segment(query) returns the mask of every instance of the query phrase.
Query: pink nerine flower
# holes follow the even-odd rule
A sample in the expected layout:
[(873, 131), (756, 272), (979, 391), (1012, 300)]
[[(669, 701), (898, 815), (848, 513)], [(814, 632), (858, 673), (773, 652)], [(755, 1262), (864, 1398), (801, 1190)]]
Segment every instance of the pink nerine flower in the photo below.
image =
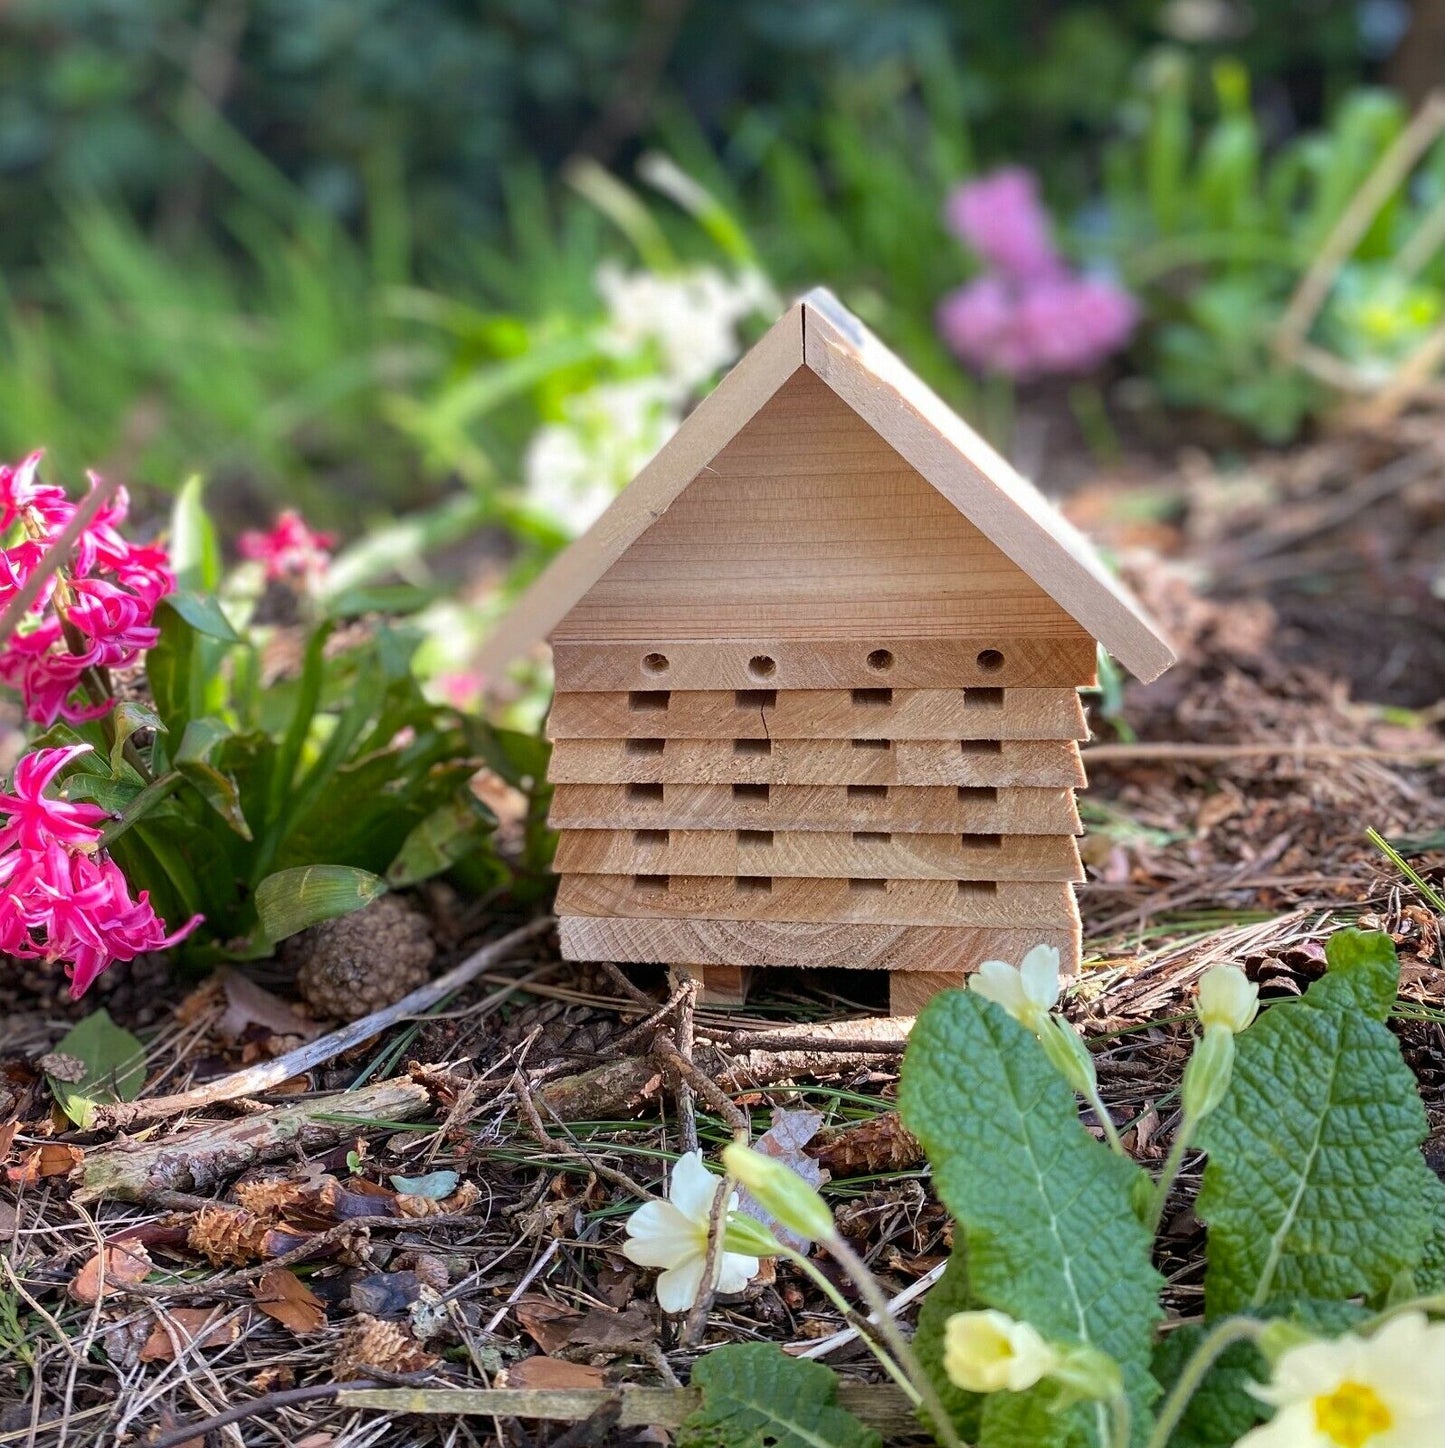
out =
[[(82, 687), (87, 671), (129, 668), (158, 638), (152, 620), (156, 604), (175, 587), (166, 550), (156, 545), (132, 545), (118, 532), (129, 506), (124, 490), (119, 490), (82, 531), (63, 567), (48, 577), (19, 627), (0, 649), (0, 682), (20, 692), (30, 719), (49, 727), (60, 716), (77, 723), (106, 713), (108, 701), (88, 699)], [(37, 481), (41, 453), (35, 452), (16, 467), (0, 467), (0, 535), (8, 535), (8, 544), (0, 549), (0, 608), (27, 585), (77, 510), (60, 488)]]
[(15, 958), (68, 962), (72, 997), (79, 997), (108, 964), (174, 945), (201, 922), (199, 914), (171, 933), (153, 911), (146, 891), (133, 900), (124, 874), (102, 849), (100, 823), (110, 817), (101, 807), (45, 794), (63, 768), (91, 747), (81, 745), (63, 749), (42, 749), (24, 757), (15, 768), (11, 794), (0, 793), (0, 813), (9, 817), (0, 828), (0, 952)]
[(239, 538), (239, 552), (245, 558), (265, 564), (265, 576), (268, 581), (295, 579), (310, 583), (316, 581), (328, 566), (336, 538), (334, 534), (312, 530), (296, 510), (285, 510), (278, 517), (272, 529), (267, 532), (248, 531)]
[(943, 215), (951, 231), (970, 246), (987, 266), (1014, 281), (1023, 282), (1056, 275), (1065, 269), (1051, 238), (1049, 220), (1040, 200), (1034, 175), (1021, 167), (1010, 167), (958, 186), (948, 196)]

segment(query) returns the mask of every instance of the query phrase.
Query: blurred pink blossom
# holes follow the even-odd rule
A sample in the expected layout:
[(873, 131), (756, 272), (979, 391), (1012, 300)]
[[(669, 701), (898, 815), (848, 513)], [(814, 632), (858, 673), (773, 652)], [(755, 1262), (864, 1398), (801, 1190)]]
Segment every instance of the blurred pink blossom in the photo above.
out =
[[(158, 632), (151, 624), (156, 604), (176, 586), (164, 547), (130, 544), (118, 531), (128, 512), (128, 498), (122, 488), (82, 531), (63, 567), (48, 577), (15, 633), (0, 646), (0, 681), (21, 693), (29, 718), (48, 727), (60, 716), (77, 723), (106, 713), (110, 701), (88, 700), (80, 687), (87, 671), (127, 668), (157, 640)], [(12, 538), (0, 552), (0, 609), (25, 587), (77, 510), (60, 488), (38, 482), (41, 453), (36, 451), (16, 467), (0, 466), (0, 532)]]
[(265, 564), (265, 576), (268, 582), (290, 579), (313, 583), (327, 570), (336, 541), (335, 534), (312, 530), (297, 511), (288, 509), (282, 512), (268, 532), (250, 531), (242, 534), (239, 540), (239, 551), (244, 558)]
[(147, 891), (132, 899), (124, 874), (103, 850), (100, 822), (110, 817), (101, 807), (44, 794), (61, 769), (91, 748), (84, 744), (63, 749), (41, 749), (21, 759), (15, 768), (11, 794), (0, 794), (0, 813), (9, 817), (0, 829), (0, 952), (15, 958), (68, 962), (72, 997), (79, 997), (110, 963), (174, 945), (201, 922), (199, 914), (170, 933), (150, 905)]
[(955, 187), (945, 202), (944, 215), (947, 226), (977, 254), (987, 267), (1018, 283), (1059, 275), (1065, 267), (1052, 242), (1049, 218), (1041, 203), (1034, 174), (1021, 167), (1008, 167)]

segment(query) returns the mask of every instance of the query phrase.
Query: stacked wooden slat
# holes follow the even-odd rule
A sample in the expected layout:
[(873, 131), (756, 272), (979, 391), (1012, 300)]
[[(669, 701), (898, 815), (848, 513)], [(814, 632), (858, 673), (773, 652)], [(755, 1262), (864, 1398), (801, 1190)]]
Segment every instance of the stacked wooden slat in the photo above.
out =
[[(913, 674), (932, 686), (907, 687), (909, 650), (823, 651), (700, 646), (695, 670), (677, 644), (656, 650), (557, 647), (558, 688), (550, 718), (561, 938), (568, 958), (668, 963), (701, 975), (711, 998), (737, 997), (745, 970), (758, 966), (841, 966), (890, 969), (893, 1012), (908, 1015), (933, 991), (990, 958), (1016, 960), (1034, 944), (1055, 944), (1069, 969), (1079, 955), (1079, 919), (1071, 884), (1081, 878), (1073, 791), (1084, 782), (1077, 743), (1088, 734), (1075, 685), (1092, 678), (1092, 658), (1057, 643), (992, 652), (971, 644), (963, 676), (988, 682), (937, 688), (959, 662), (939, 659), (934, 639)], [(812, 687), (830, 676), (857, 686)], [(747, 681), (734, 690), (715, 686), (730, 676)], [(676, 686), (696, 676), (713, 687)]]

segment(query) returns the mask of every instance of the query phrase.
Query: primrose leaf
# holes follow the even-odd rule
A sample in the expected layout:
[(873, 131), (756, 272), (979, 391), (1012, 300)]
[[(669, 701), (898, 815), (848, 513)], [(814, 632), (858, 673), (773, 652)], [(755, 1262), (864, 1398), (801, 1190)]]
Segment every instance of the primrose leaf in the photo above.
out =
[[(1248, 1390), (1249, 1383), (1266, 1381), (1269, 1374), (1266, 1362), (1253, 1343), (1241, 1342), (1229, 1346), (1219, 1357), (1193, 1395), (1170, 1439), (1170, 1448), (1230, 1448), (1259, 1421), (1263, 1406)], [(1154, 1372), (1161, 1384), (1171, 1389), (1207, 1330), (1202, 1324), (1191, 1322), (1170, 1333), (1155, 1349)]]
[[(1149, 1235), (1131, 1208), (1131, 1191), (1139, 1170), (1092, 1137), (1079, 1120), (1075, 1097), (1029, 1033), (998, 1006), (972, 993), (952, 991), (938, 995), (918, 1017), (905, 1055), (899, 1101), (903, 1124), (922, 1142), (933, 1168), (936, 1189), (965, 1234), (969, 1291), (979, 1305), (997, 1308), (1033, 1325), (1048, 1340), (1090, 1344), (1118, 1362), (1132, 1406), (1136, 1437), (1147, 1431), (1148, 1409), (1158, 1389), (1150, 1373), (1151, 1341), (1162, 1280), (1151, 1264)], [(1068, 1410), (1066, 1416), (1096, 1443), (1107, 1442), (1108, 1427), (1102, 1404)]]
[(1045, 1383), (1025, 1392), (1003, 1391), (989, 1394), (983, 1399), (978, 1438), (979, 1448), (1061, 1448), (1070, 1441), (1074, 1422), (1072, 1416), (1057, 1409), (1057, 1390)]
[(182, 486), (172, 507), (169, 546), (171, 561), (179, 589), (192, 593), (214, 589), (219, 584), (221, 572), (221, 555), (215, 528), (203, 503), (204, 480), (198, 475), (191, 475)]
[(239, 787), (235, 777), (214, 762), (213, 755), (231, 739), (233, 732), (222, 720), (208, 717), (191, 720), (187, 725), (174, 759), (174, 765), (203, 798), (242, 839), (251, 840), (252, 834), (242, 809)]
[(145, 1081), (144, 1046), (135, 1036), (116, 1024), (105, 1009), (101, 1008), (77, 1023), (55, 1048), (57, 1054), (75, 1057), (84, 1063), (87, 1074), (78, 1082), (69, 1082), (46, 1076), (53, 1094), (67, 1116), (81, 1129), (89, 1127), (98, 1105), (132, 1100), (138, 1095)]
[(1301, 1000), (1274, 1005), (1237, 1042), (1234, 1072), (1224, 1101), (1199, 1129), (1198, 1144), (1210, 1154), (1196, 1208), (1209, 1228), (1205, 1299), (1208, 1316), (1255, 1308), (1280, 1298), (1343, 1299), (1380, 1294), (1399, 1273), (1417, 1268), (1432, 1228), (1426, 1195), (1420, 1188), (1426, 1119), (1413, 1075), (1401, 1057), (1398, 1042), (1382, 1023), (1361, 1012), (1353, 985), (1370, 973), (1366, 995), (1377, 1007), (1386, 995), (1377, 977), (1378, 951), (1354, 941), (1337, 948), (1330, 970)]
[(228, 643), (241, 643), (242, 639), (228, 619), (214, 595), (179, 591), (166, 596), (164, 601), (198, 633)]
[(974, 1442), (978, 1436), (982, 1400), (980, 1395), (957, 1387), (944, 1371), (943, 1362), (946, 1323), (950, 1316), (979, 1306), (969, 1290), (966, 1248), (960, 1243), (955, 1249), (942, 1276), (925, 1297), (919, 1311), (914, 1342), (915, 1352), (925, 1372), (933, 1383), (943, 1405), (964, 1442)]
[(1305, 998), (1310, 1004), (1356, 1009), (1380, 1021), (1386, 1020), (1397, 999), (1399, 972), (1397, 954), (1391, 937), (1383, 932), (1364, 932), (1351, 928), (1335, 932), (1326, 943), (1327, 974), (1313, 985)]
[(693, 1370), (692, 1383), (702, 1391), (702, 1403), (680, 1426), (677, 1448), (880, 1448), (881, 1437), (835, 1403), (838, 1378), (822, 1364), (789, 1357), (773, 1344), (729, 1344), (700, 1357)]
[(386, 886), (381, 877), (361, 869), (335, 865), (296, 866), (271, 874), (260, 882), (255, 891), (255, 904), (263, 934), (268, 942), (275, 943), (319, 923), (342, 916), (364, 907), (385, 892)]

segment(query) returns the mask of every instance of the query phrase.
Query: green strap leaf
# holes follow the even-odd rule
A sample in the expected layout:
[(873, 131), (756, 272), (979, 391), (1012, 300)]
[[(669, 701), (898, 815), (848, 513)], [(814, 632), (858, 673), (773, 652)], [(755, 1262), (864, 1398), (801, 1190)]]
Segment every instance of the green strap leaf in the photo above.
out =
[(1338, 1299), (1381, 1294), (1401, 1271), (1413, 1271), (1423, 1256), (1431, 1227), (1420, 1176), (1426, 1120), (1415, 1082), (1394, 1037), (1380, 1021), (1360, 1012), (1356, 987), (1364, 983), (1366, 1000), (1383, 1000), (1374, 950), (1354, 941), (1337, 948), (1331, 971), (1300, 1000), (1273, 1006), (1238, 1040), (1233, 1077), (1224, 1102), (1200, 1127), (1197, 1143), (1210, 1154), (1196, 1208), (1209, 1229), (1205, 1308), (1210, 1316), (1256, 1308), (1279, 1298)]
[(164, 602), (177, 613), (198, 633), (228, 643), (241, 643), (242, 639), (226, 616), (214, 595), (179, 591), (166, 596)]
[(123, 768), (125, 745), (137, 731), (148, 729), (154, 731), (165, 732), (165, 725), (157, 713), (150, 705), (139, 700), (123, 700), (114, 707), (111, 717), (114, 739), (109, 755), (111, 770), (114, 775), (120, 775)]
[[(932, 1164), (938, 1193), (965, 1232), (970, 1294), (979, 1302), (1030, 1323), (1048, 1340), (1089, 1344), (1113, 1357), (1122, 1369), (1137, 1436), (1147, 1428), (1149, 1406), (1159, 1390), (1149, 1372), (1152, 1332), (1162, 1280), (1150, 1263), (1150, 1238), (1129, 1204), (1138, 1169), (1097, 1142), (1080, 1122), (1074, 1095), (1044, 1057), (1034, 1038), (996, 1005), (968, 992), (944, 992), (928, 1005), (913, 1029), (905, 1057), (899, 1101), (903, 1124), (921, 1141)], [(1108, 1425), (1101, 1405), (1071, 1411), (1071, 1422), (1083, 1422), (1092, 1442), (1106, 1442)]]
[(835, 1403), (837, 1379), (833, 1372), (819, 1363), (791, 1358), (772, 1344), (739, 1344), (720, 1347), (697, 1360), (691, 1382), (702, 1391), (702, 1404), (680, 1427), (677, 1448), (880, 1448), (881, 1437)]
[(357, 868), (334, 865), (315, 865), (286, 869), (267, 876), (256, 888), (255, 903), (261, 929), (267, 942), (275, 943), (319, 923), (342, 916), (364, 907), (386, 891), (386, 884), (379, 876)]
[(495, 826), (495, 817), (467, 788), (429, 814), (410, 831), (387, 871), (387, 882), (392, 889), (404, 888), (442, 873), (474, 850)]
[(216, 764), (213, 756), (232, 739), (233, 731), (221, 720), (208, 717), (189, 721), (174, 759), (175, 767), (237, 835), (249, 841), (252, 835), (242, 808), (239, 786), (234, 776)]
[(193, 593), (214, 590), (221, 581), (221, 553), (215, 527), (206, 510), (203, 501), (204, 481), (200, 475), (191, 475), (177, 494), (171, 515), (169, 550), (178, 588)]

